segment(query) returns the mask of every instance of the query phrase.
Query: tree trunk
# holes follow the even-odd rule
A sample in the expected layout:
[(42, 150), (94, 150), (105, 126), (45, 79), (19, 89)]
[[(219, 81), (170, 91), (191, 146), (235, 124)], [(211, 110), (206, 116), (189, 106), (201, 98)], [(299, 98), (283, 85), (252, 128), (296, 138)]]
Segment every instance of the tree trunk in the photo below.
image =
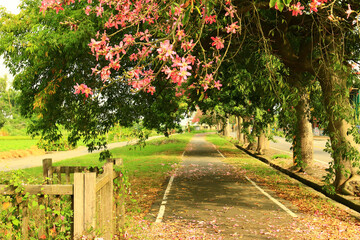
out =
[(229, 118), (226, 118), (226, 120), (224, 128), (224, 136), (229, 137), (231, 132), (230, 123)]
[[(243, 134), (243, 141), (244, 145), (249, 144), (250, 142), (248, 136), (249, 135), (251, 134), (251, 128), (252, 127), (248, 126), (245, 132), (247, 133), (245, 134)], [(243, 119), (244, 123), (248, 123), (250, 121), (249, 118), (246, 117)]]
[(257, 147), (256, 136), (256, 122), (253, 126), (253, 128), (250, 135), (251, 135), (250, 139), (248, 139), (249, 143), (249, 145), (247, 147), (248, 150), (256, 151)]
[(335, 178), (333, 184), (336, 190), (337, 191), (345, 194), (354, 195), (360, 191), (355, 188), (355, 185), (359, 186), (360, 180), (359, 182), (358, 168), (353, 166), (354, 162), (359, 155), (360, 145), (355, 143), (353, 136), (348, 131), (351, 126), (350, 122), (352, 118), (352, 113), (349, 98), (347, 91), (349, 91), (346, 85), (347, 80), (347, 76), (345, 72), (341, 73), (334, 71), (323, 71), (320, 80), (328, 122), (328, 128), (332, 151), (332, 155), (334, 162)]
[(260, 155), (264, 155), (265, 154), (266, 146), (266, 135), (264, 131), (262, 130), (261, 130), (259, 135), (258, 138), (258, 143), (256, 153)]
[(236, 117), (237, 125), (237, 139), (241, 145), (242, 144), (244, 143), (244, 134), (242, 132), (242, 127), (243, 121), (242, 117), (238, 116)]
[(313, 163), (313, 139), (312, 128), (311, 124), (309, 120), (310, 114), (310, 108), (309, 104), (310, 96), (305, 87), (298, 88), (300, 91), (300, 99), (296, 107), (295, 106), (297, 120), (296, 125), (296, 131), (293, 146), (294, 168), (303, 172), (307, 169), (312, 167)]

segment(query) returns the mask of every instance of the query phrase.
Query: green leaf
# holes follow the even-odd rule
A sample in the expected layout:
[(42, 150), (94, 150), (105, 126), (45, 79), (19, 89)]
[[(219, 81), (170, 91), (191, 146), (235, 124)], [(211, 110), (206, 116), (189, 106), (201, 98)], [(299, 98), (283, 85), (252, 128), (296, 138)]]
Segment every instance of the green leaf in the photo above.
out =
[(206, 3), (206, 14), (209, 15), (210, 15), (211, 12), (213, 8), (213, 2), (211, 0), (207, 0)]
[(285, 6), (283, 3), (283, 0), (276, 0), (277, 6), (280, 12), (282, 12)]
[(199, 101), (202, 101), (204, 97), (204, 93), (201, 93), (201, 95), (199, 99)]
[(13, 225), (15, 226), (19, 226), (20, 225), (20, 221), (19, 220), (15, 218), (15, 219), (12, 220)]
[(196, 5), (195, 8), (198, 12), (200, 16), (201, 15), (201, 11), (200, 10)]
[(276, 0), (270, 0), (269, 5), (270, 8), (273, 8), (275, 6)]
[(290, 6), (288, 5), (290, 4), (292, 0), (283, 0), (283, 2), (286, 6)]
[(38, 206), (38, 202), (36, 201), (32, 201), (32, 207), (34, 207)]
[(191, 8), (190, 6), (185, 13), (184, 17), (182, 21), (182, 24), (185, 25), (186, 25), (186, 24), (189, 20), (190, 16)]

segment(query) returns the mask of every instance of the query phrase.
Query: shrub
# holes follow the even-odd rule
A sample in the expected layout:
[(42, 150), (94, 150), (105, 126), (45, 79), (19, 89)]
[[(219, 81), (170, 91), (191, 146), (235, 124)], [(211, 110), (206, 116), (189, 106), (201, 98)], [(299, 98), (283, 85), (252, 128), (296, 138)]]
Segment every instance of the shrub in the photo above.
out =
[(62, 139), (55, 141), (51, 141), (42, 139), (41, 138), (37, 144), (37, 147), (46, 151), (64, 151), (71, 150), (75, 148), (75, 146), (72, 146), (67, 140), (63, 139)]

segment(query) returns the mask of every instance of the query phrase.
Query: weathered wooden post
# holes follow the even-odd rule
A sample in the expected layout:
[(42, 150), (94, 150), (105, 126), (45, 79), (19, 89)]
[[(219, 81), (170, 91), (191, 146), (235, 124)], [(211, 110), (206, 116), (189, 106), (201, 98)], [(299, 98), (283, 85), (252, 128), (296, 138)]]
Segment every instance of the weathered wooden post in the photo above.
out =
[(113, 193), (113, 162), (107, 162), (104, 166), (104, 178), (108, 179), (107, 183), (105, 184), (101, 190), (101, 206), (103, 211), (102, 212), (102, 217), (100, 221), (101, 230), (104, 231), (104, 239), (109, 240), (113, 239), (112, 238), (113, 232), (113, 220), (114, 216), (113, 209), (113, 200), (114, 202)]
[(78, 238), (83, 234), (84, 230), (84, 178), (84, 174), (82, 173), (74, 173), (74, 204), (73, 202), (74, 208), (74, 235), (74, 239)]
[(74, 173), (74, 239), (79, 238), (85, 232), (90, 229), (95, 229), (96, 225), (95, 226), (96, 221), (95, 216), (96, 218), (96, 173)]
[[(119, 229), (123, 229), (125, 224), (125, 187), (124, 180), (121, 170), (118, 174), (119, 182), (120, 185), (116, 193), (119, 200), (117, 204), (116, 202), (116, 216), (115, 216), (117, 220), (115, 225), (116, 229), (116, 233), (119, 232)], [(119, 158), (120, 159), (115, 159), (115, 165), (119, 166), (123, 166), (123, 160)]]
[(49, 179), (50, 178), (49, 174), (49, 170), (52, 166), (52, 159), (50, 158), (45, 158), (47, 159), (43, 159), (43, 176), (44, 180), (48, 183), (50, 182)]

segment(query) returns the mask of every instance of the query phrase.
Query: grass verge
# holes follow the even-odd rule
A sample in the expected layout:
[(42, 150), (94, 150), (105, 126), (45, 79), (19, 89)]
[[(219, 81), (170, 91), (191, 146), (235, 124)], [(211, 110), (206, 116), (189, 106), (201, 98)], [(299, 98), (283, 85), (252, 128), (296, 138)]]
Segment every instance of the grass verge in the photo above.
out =
[(35, 146), (38, 141), (38, 139), (25, 138), (21, 137), (22, 138), (8, 137), (1, 137), (0, 140), (0, 153), (2, 152), (14, 150), (25, 150)]
[[(185, 150), (186, 146), (194, 134), (183, 134), (173, 135), (168, 138), (159, 138), (148, 141), (145, 147), (140, 149), (133, 146), (127, 146), (111, 150), (114, 158), (123, 158), (125, 174), (128, 184), (128, 196), (126, 201), (127, 219), (127, 228), (137, 230), (137, 226), (148, 212), (152, 204), (158, 197), (159, 192), (164, 188), (168, 176), (181, 160), (183, 151)], [(64, 165), (69, 166), (101, 166), (105, 163), (98, 161), (99, 153), (95, 153), (54, 163), (55, 166)], [(38, 184), (42, 179), (42, 167), (23, 169), (21, 172), (22, 179), (38, 179)], [(10, 171), (3, 175), (1, 180), (5, 181), (4, 176), (9, 176), (13, 175)]]
[[(284, 233), (284, 239), (314, 239), (316, 238), (323, 239), (357, 239), (354, 234), (360, 230), (360, 223), (359, 219), (350, 214), (332, 201), (316, 193), (295, 180), (281, 173), (258, 160), (249, 156), (237, 148), (227, 140), (217, 135), (208, 135), (206, 139), (216, 145), (219, 150), (226, 157), (225, 161), (240, 169), (245, 170), (247, 176), (259, 184), (275, 192), (281, 198), (291, 202), (297, 208), (301, 215)], [(297, 238), (296, 235), (301, 236)], [(286, 237), (288, 234), (289, 238)]]
[(272, 156), (271, 159), (280, 159), (278, 158), (283, 159), (290, 159), (290, 156), (286, 154), (276, 154)]

